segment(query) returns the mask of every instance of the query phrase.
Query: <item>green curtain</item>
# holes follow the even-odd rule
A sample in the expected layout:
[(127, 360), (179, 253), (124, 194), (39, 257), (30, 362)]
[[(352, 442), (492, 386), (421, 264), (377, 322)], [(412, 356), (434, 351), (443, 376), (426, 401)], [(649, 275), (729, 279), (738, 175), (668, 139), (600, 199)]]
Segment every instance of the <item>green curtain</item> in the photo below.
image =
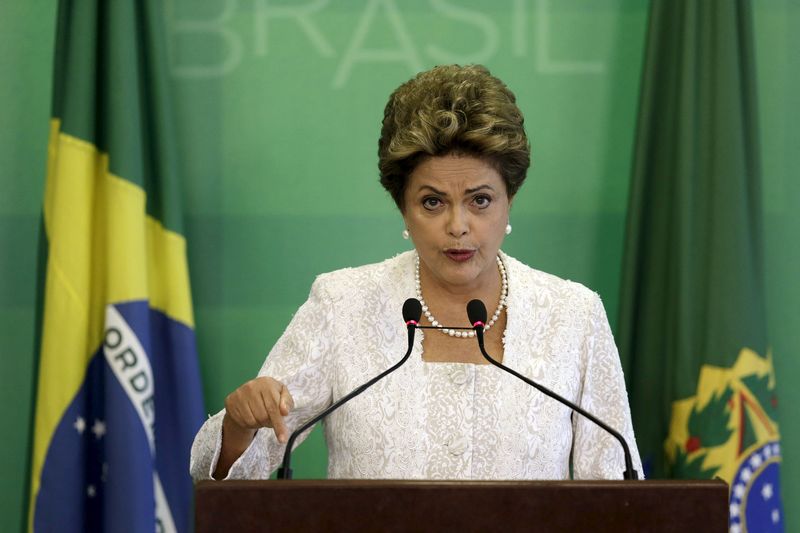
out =
[(780, 443), (776, 411), (775, 379), (764, 314), (762, 203), (751, 8), (749, 1), (654, 0), (651, 6), (629, 206), (620, 306), (619, 345), (626, 371), (638, 444), (648, 474), (653, 477), (709, 478), (717, 475), (730, 483), (731, 528), (762, 531), (783, 525), (779, 487)]

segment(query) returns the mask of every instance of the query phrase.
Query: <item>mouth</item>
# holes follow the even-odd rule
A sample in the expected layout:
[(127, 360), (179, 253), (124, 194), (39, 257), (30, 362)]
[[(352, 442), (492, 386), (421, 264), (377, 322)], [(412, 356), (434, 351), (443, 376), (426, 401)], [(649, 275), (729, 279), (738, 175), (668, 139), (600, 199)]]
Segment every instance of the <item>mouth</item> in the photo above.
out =
[(450, 259), (457, 262), (464, 262), (470, 260), (474, 256), (476, 252), (475, 250), (461, 249), (448, 249), (444, 251), (444, 255)]

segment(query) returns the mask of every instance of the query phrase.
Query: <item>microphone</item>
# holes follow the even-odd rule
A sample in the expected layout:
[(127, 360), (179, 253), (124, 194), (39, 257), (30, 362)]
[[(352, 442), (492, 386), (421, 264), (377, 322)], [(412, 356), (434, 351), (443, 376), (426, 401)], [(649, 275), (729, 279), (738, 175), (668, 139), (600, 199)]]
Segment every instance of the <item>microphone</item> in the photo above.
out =
[(422, 313), (421, 303), (416, 298), (409, 298), (403, 303), (402, 314), (407, 327), (408, 341), (408, 347), (406, 352), (399, 362), (349, 393), (308, 421), (293, 432), (287, 442), (282, 465), (278, 470), (277, 479), (292, 479), (292, 469), (290, 468), (292, 448), (298, 436), (350, 400), (363, 392), (377, 382), (404, 364), (412, 352), (415, 332)]
[(634, 469), (631, 454), (627, 443), (621, 434), (585, 410), (547, 388), (505, 366), (494, 359), (486, 352), (484, 344), (484, 326), (487, 319), (486, 307), (481, 300), (473, 299), (467, 305), (467, 313), (470, 321), (475, 331), (481, 353), (488, 362), (524, 381), (546, 395), (565, 405), (594, 423), (616, 438), (623, 448), (626, 469), (623, 473), (623, 480), (638, 480), (638, 474)]

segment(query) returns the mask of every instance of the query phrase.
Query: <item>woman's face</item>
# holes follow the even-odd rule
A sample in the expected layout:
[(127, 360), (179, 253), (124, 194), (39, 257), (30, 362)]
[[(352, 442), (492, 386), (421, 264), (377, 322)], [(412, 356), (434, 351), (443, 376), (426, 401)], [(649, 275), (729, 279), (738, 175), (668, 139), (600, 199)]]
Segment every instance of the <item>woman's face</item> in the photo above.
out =
[(504, 181), (495, 169), (480, 159), (469, 156), (448, 155), (428, 158), (418, 165), (409, 177), (405, 191), (403, 217), (420, 258), (420, 268), (426, 279), (431, 279), (447, 288), (469, 290), (490, 282), (497, 273), (496, 258), (505, 235), (505, 228), (508, 223), (510, 203)]

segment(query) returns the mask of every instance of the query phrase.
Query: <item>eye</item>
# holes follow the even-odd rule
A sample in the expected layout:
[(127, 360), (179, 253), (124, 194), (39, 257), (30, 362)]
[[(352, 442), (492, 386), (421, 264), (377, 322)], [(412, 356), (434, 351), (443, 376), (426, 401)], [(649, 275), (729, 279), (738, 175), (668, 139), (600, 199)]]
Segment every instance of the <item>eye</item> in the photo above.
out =
[(480, 209), (485, 209), (491, 204), (492, 200), (488, 195), (476, 195), (473, 199), (473, 204)]
[(439, 198), (430, 196), (423, 199), (422, 202), (423, 207), (428, 210), (435, 210), (443, 204)]

